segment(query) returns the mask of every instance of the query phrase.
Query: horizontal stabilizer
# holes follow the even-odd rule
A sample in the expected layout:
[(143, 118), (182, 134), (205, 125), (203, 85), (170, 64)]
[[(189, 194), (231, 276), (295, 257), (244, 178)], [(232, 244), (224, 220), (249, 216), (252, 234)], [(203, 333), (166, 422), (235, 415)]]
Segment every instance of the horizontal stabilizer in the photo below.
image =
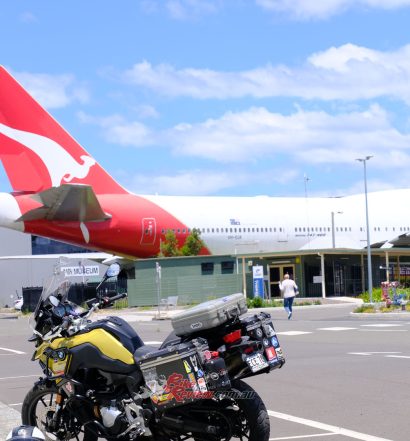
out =
[(20, 217), (17, 221), (32, 221), (37, 220), (64, 221), (93, 222), (104, 221), (111, 218), (111, 215), (104, 212), (101, 207), (97, 198), (91, 186), (79, 184), (64, 184), (58, 187), (53, 187), (33, 195), (30, 197), (44, 206), (30, 210)]
[(409, 247), (410, 245), (410, 233), (407, 232), (407, 233), (402, 234), (388, 241), (389, 244), (394, 247)]

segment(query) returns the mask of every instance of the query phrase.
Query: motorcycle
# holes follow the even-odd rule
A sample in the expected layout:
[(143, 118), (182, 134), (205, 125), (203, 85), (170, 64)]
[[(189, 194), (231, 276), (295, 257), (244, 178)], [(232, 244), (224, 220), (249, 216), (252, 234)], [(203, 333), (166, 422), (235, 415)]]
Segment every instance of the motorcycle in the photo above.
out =
[(44, 288), (31, 319), (34, 334), (29, 340), (37, 346), (31, 360), (38, 361), (44, 374), (26, 395), (22, 407), (22, 423), (37, 427), (46, 434), (46, 440), (72, 440), (95, 441), (99, 439), (130, 441), (134, 440), (171, 441), (226, 441), (233, 440), (268, 441), (270, 431), (269, 417), (262, 399), (243, 379), (281, 368), (285, 361), (270, 316), (264, 312), (251, 316), (245, 315), (246, 305), (242, 294), (237, 294), (196, 306), (172, 320), (174, 330), (159, 348), (145, 346), (137, 332), (124, 320), (116, 315), (90, 321), (93, 311), (111, 306), (118, 300), (126, 297), (126, 293), (105, 297), (99, 288), (111, 277), (117, 276), (120, 269), (118, 264), (112, 264), (97, 288), (96, 298), (87, 301), (87, 307), (81, 307), (68, 300), (70, 282), (62, 271), (56, 270), (51, 282)]

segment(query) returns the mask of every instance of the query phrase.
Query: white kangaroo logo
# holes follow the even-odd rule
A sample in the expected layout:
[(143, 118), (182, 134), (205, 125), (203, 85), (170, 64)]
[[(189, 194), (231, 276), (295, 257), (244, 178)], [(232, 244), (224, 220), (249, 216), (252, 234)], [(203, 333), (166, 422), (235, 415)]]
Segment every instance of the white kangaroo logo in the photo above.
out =
[(63, 147), (56, 142), (44, 136), (11, 128), (1, 123), (0, 124), (0, 133), (20, 143), (38, 155), (46, 167), (49, 173), (52, 182), (52, 186), (56, 187), (60, 185), (62, 180), (69, 183), (73, 178), (83, 179), (88, 175), (90, 168), (97, 163), (92, 157), (86, 155), (82, 155), (83, 164), (78, 163)]

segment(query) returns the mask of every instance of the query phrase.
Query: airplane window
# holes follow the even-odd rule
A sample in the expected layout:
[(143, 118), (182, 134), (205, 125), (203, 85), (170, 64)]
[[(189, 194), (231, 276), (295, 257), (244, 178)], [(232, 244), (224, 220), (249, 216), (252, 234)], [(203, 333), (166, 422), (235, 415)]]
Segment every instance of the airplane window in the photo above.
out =
[(254, 233), (255, 232), (255, 228), (252, 228), (252, 232)]
[(345, 232), (349, 231), (348, 230), (347, 226), (346, 228), (345, 226)]
[(256, 228), (256, 232), (259, 232), (259, 228)]
[(234, 232), (236, 233), (237, 232), (237, 228), (234, 228)]
[(327, 230), (328, 230), (329, 233), (330, 231), (330, 227), (329, 226)]
[(304, 226), (303, 228), (303, 232), (305, 232), (306, 231)]
[(385, 227), (385, 231), (388, 231), (388, 227)]
[(252, 231), (250, 230), (252, 229), (248, 228), (248, 232)]
[(207, 233), (211, 232), (210, 231), (209, 227), (208, 229), (207, 227)]
[(189, 229), (188, 227), (188, 233), (192, 232), (191, 231), (190, 227)]
[(165, 229), (162, 229), (161, 232), (163, 235), (165, 233)]
[(240, 232), (242, 232), (242, 229), (240, 228), (237, 230)]
[(393, 227), (393, 231), (395, 231), (395, 227)]
[(270, 232), (272, 232), (272, 228), (270, 226), (269, 231)]
[(280, 226), (279, 231), (282, 232), (282, 227), (281, 228)]
[(172, 230), (175, 235), (175, 229), (172, 229)]
[(350, 226), (349, 229), (350, 233), (352, 230)]
[(213, 234), (214, 232), (215, 231), (213, 227), (211, 230)]
[(276, 232), (276, 226), (274, 229), (274, 232)]
[(219, 228), (216, 228), (216, 232), (219, 233)]
[(234, 232), (233, 231), (232, 227), (231, 229), (230, 227), (230, 233)]
[(322, 227), (319, 227), (319, 231), (321, 232), (322, 231)]
[(297, 227), (295, 227), (295, 232), (297, 232)]
[(180, 229), (177, 230), (178, 234), (180, 233)]
[(340, 231), (339, 230), (337, 226), (336, 228), (336, 232)]

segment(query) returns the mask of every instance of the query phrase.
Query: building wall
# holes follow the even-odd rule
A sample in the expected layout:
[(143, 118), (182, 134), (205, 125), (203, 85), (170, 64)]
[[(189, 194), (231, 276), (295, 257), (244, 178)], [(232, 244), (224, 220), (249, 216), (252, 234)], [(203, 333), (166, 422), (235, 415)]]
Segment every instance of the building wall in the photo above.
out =
[[(135, 279), (128, 279), (129, 306), (158, 305), (158, 288), (156, 274), (156, 261), (161, 265), (161, 275), (160, 298), (165, 299), (172, 296), (178, 296), (178, 304), (193, 304), (242, 291), (242, 276), (236, 265), (236, 260), (228, 256), (197, 256), (199, 257), (152, 259), (142, 260), (135, 262)], [(233, 262), (233, 266), (228, 268), (222, 262)], [(213, 264), (214, 269), (210, 270), (209, 264)]]
[[(58, 254), (45, 258), (31, 258), (32, 250), (32, 242), (31, 235), (3, 228), (0, 228), (0, 277), (1, 281), (0, 298), (0, 307), (13, 306), (13, 300), (22, 295), (22, 287), (30, 287), (43, 286), (44, 282), (52, 275), (53, 269), (59, 258)], [(106, 266), (100, 264), (100, 274), (104, 273)], [(97, 265), (94, 261), (89, 263), (93, 265)], [(13, 258), (13, 256), (21, 256), (21, 258)]]

